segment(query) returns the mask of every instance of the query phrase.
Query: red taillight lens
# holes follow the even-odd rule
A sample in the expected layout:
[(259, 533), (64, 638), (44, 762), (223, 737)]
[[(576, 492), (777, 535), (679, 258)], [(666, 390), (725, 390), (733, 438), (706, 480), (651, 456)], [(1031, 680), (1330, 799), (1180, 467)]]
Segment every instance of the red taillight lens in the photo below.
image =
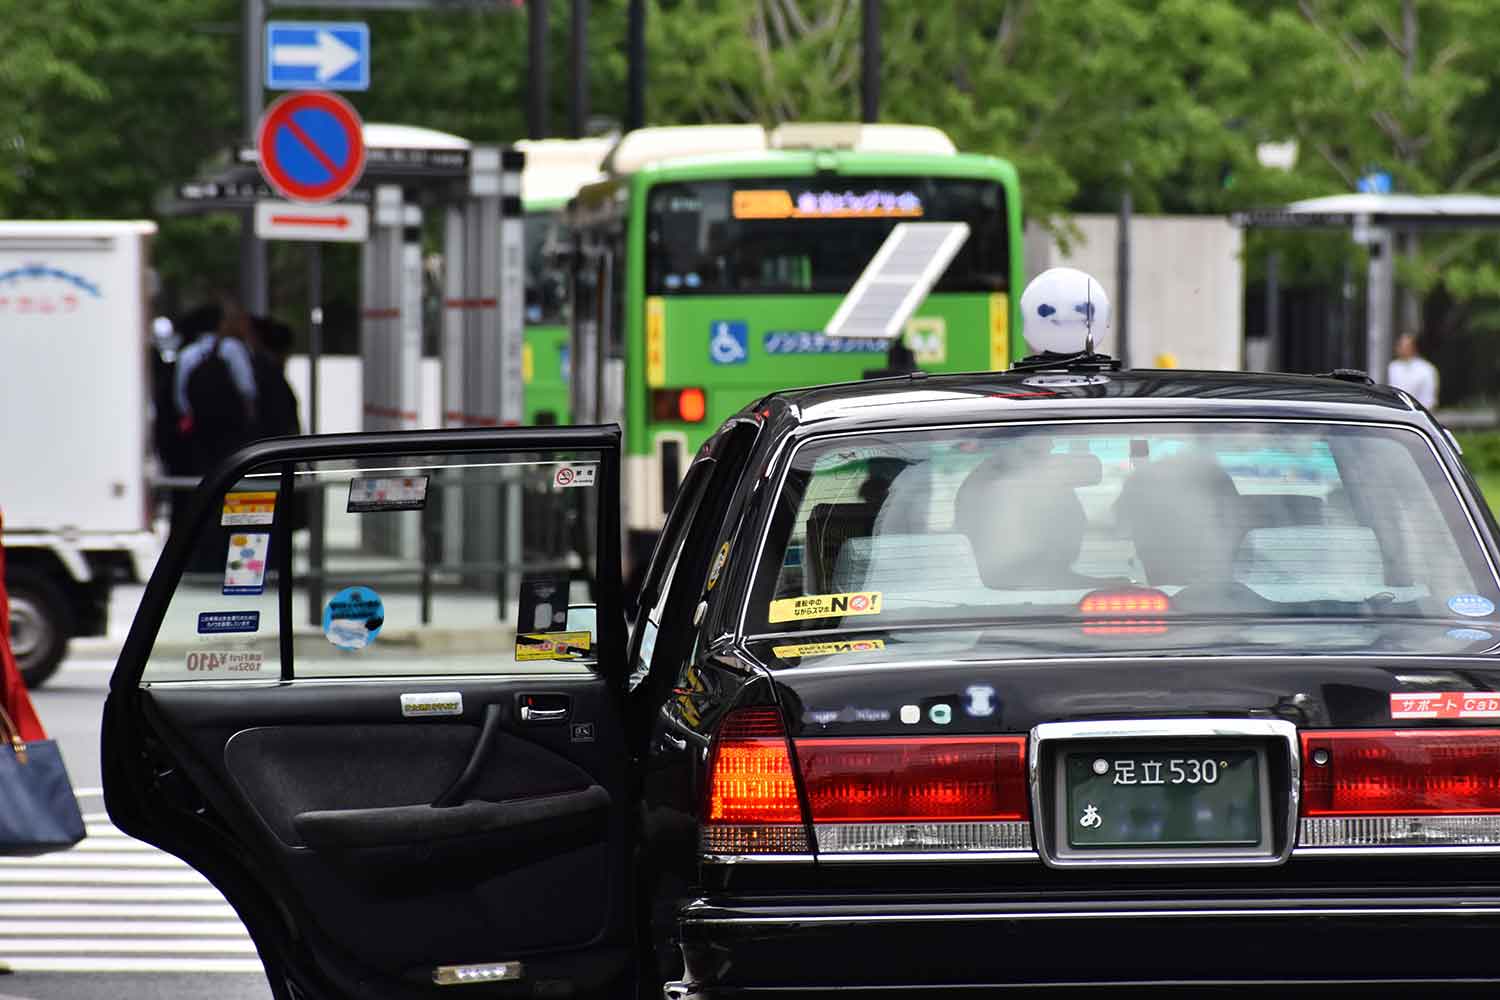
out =
[(956, 737), (920, 739), (798, 739), (797, 753), (815, 823), (1024, 820), (1028, 814), (1024, 737)]
[(1500, 813), (1500, 730), (1489, 729), (1308, 732), (1303, 734), (1303, 816), (1360, 816)]
[(702, 387), (652, 389), (651, 394), (652, 419), (659, 421), (698, 423), (706, 418), (706, 396)]
[(704, 812), (703, 843), (705, 851), (718, 854), (797, 853), (809, 850), (785, 729), (778, 709), (768, 706), (734, 710), (721, 726), (710, 763), (708, 794)]

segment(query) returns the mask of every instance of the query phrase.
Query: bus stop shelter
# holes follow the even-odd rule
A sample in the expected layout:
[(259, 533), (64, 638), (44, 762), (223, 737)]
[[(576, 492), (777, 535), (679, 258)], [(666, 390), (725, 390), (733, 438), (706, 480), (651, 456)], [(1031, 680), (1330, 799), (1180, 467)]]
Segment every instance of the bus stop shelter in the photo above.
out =
[[(442, 320), (439, 341), (441, 412), (444, 427), (519, 425), (523, 414), (524, 243), (521, 190), (525, 154), (521, 150), (472, 144), (462, 137), (414, 126), (365, 122), (366, 163), (361, 183), (341, 200), (370, 206), (369, 236), (360, 246), (360, 349), (364, 431), (408, 430), (420, 426), (424, 259), (422, 237), (424, 212), (438, 212), (443, 221)], [(522, 546), (517, 503), (501, 514), (499, 494), (444, 508), (440, 551), (429, 554), (451, 566), (501, 568), (514, 579)], [(240, 149), (226, 166), (165, 191), (156, 204), (159, 215), (241, 212), (277, 197), (260, 177), (254, 149)], [(309, 328), (309, 431), (317, 432), (322, 321), (320, 244), (308, 242)], [(428, 546), (409, 523), (390, 533), (372, 520), (362, 525), (364, 545), (373, 551), (428, 560)], [(321, 517), (313, 517), (310, 556), (315, 578), (322, 564)], [(320, 606), (322, 596), (315, 588), (313, 606)]]
[(1235, 214), (1235, 223), (1246, 228), (1293, 229), (1340, 228), (1349, 230), (1354, 242), (1369, 248), (1366, 293), (1366, 370), (1375, 381), (1384, 383), (1393, 346), (1393, 312), (1395, 297), (1395, 235), (1404, 232), (1500, 228), (1500, 197), (1470, 194), (1429, 195), (1354, 193), (1297, 201), (1282, 207)]

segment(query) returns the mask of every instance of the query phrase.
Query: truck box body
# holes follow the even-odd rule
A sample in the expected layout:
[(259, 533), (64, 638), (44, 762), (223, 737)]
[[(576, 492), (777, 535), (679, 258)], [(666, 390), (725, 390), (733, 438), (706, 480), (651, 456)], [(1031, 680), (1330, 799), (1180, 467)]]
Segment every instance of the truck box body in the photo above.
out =
[(0, 502), (8, 544), (18, 533), (45, 532), (75, 537), (148, 531), (149, 521), (145, 479), (148, 442), (148, 254), (153, 222), (0, 222), (0, 409), (6, 425), (0, 437)]

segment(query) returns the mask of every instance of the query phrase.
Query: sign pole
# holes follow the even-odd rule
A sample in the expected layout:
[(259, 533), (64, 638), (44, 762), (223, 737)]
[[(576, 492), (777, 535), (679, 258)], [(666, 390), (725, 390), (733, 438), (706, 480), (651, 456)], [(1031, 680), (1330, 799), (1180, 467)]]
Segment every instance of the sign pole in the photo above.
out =
[[(317, 434), (319, 430), (319, 370), (323, 344), (322, 271), (321, 242), (307, 242), (307, 293), (309, 313), (308, 433)], [(321, 624), (321, 611), (324, 602), (323, 579), (324, 555), (324, 487), (313, 477), (309, 508), (309, 556), (308, 605), (309, 625)]]
[[(263, 105), (262, 82), (262, 53), (261, 40), (265, 0), (243, 0), (242, 40), (243, 44), (242, 78), (244, 126), (247, 140), (254, 143)], [(240, 213), (240, 300), (245, 309), (254, 315), (267, 312), (267, 268), (266, 247), (256, 234), (253, 210)]]

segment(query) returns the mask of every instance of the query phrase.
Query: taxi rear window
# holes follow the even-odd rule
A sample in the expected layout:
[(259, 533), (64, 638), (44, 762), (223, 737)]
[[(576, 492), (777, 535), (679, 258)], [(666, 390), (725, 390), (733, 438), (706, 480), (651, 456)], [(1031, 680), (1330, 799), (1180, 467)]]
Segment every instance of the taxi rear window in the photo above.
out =
[(1075, 620), (1089, 610), (1135, 600), (1164, 617), (1398, 617), (1466, 620), (1491, 614), (1500, 600), (1494, 571), (1449, 479), (1424, 436), (1412, 430), (1351, 424), (1142, 422), (892, 432), (807, 442), (795, 453), (780, 494), (746, 626), (751, 634), (876, 627), (935, 621)]

